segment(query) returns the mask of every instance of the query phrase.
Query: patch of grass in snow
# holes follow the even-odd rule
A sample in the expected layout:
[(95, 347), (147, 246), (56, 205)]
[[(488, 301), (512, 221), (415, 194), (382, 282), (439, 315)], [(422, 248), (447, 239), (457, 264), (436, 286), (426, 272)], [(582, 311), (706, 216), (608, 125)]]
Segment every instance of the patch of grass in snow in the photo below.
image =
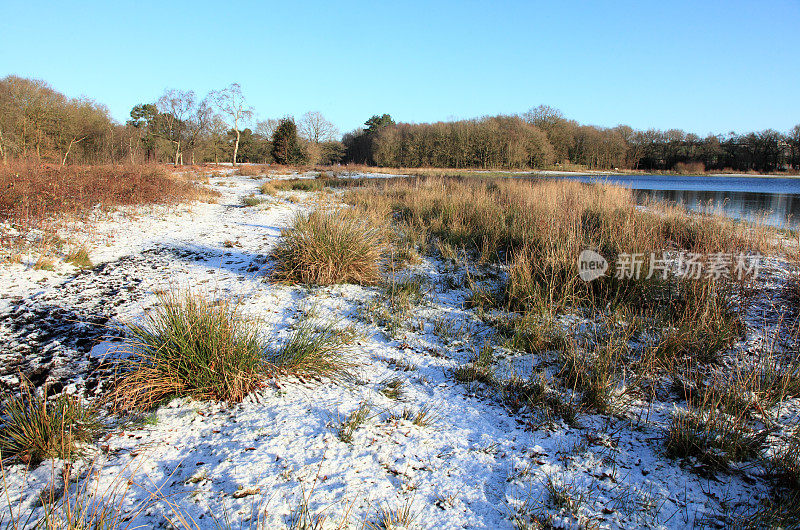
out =
[(355, 332), (350, 328), (338, 328), (336, 322), (329, 322), (319, 325), (308, 319), (304, 319), (292, 332), (287, 340), (270, 355), (270, 362), (289, 375), (311, 377), (346, 378), (350, 377), (353, 364), (347, 357), (350, 350), (349, 345), (355, 338)]
[(731, 415), (738, 416), (743, 415), (750, 416), (755, 414), (762, 416), (773, 407), (788, 398), (800, 396), (800, 359), (781, 361), (770, 352), (763, 352), (756, 362), (746, 356), (736, 359), (724, 370), (716, 370), (709, 374), (696, 369), (689, 368), (682, 374), (677, 374), (674, 380), (678, 393), (694, 406), (699, 406), (705, 402), (717, 402), (721, 410)]
[(754, 505), (745, 507), (732, 513), (726, 512), (715, 514), (717, 521), (711, 523), (717, 525), (719, 520), (725, 521), (727, 528), (764, 529), (795, 529), (800, 528), (800, 490), (781, 489), (773, 492), (771, 496)]
[(386, 328), (389, 334), (393, 336), (411, 320), (411, 311), (413, 307), (421, 302), (424, 297), (424, 290), (425, 280), (420, 277), (410, 277), (398, 281), (394, 278), (382, 282), (380, 292), (359, 308), (359, 316), (366, 322)]
[(14, 458), (33, 466), (44, 460), (52, 458), (69, 459), (81, 455), (81, 444), (87, 443), (94, 439), (102, 428), (97, 410), (74, 396), (64, 394), (54, 397), (48, 397), (45, 389), (36, 392), (28, 381), (24, 381), (18, 395), (5, 391), (2, 400), (0, 431), (0, 459)]
[(253, 195), (248, 195), (250, 196), (245, 196), (241, 198), (241, 202), (243, 206), (247, 207), (251, 207), (258, 206), (268, 201), (267, 199)]
[(409, 361), (401, 358), (389, 358), (385, 359), (388, 365), (399, 371), (406, 372), (415, 371), (419, 368), (416, 365)]
[(664, 331), (655, 351), (656, 356), (668, 365), (680, 359), (686, 358), (705, 363), (713, 363), (718, 361), (720, 353), (732, 345), (742, 334), (744, 325), (732, 299), (731, 288), (723, 284), (699, 280), (682, 280), (669, 295), (670, 301), (657, 317), (656, 321), (661, 320)]
[(352, 442), (355, 431), (368, 420), (371, 412), (371, 407), (368, 403), (364, 402), (354, 411), (344, 418), (337, 428), (336, 434), (341, 441), (349, 444)]
[(713, 469), (725, 469), (733, 462), (739, 462), (755, 458), (759, 453), (764, 443), (768, 430), (756, 431), (748, 427), (742, 416), (731, 416), (720, 411), (717, 403), (711, 402), (696, 408), (690, 405), (684, 410), (679, 410), (673, 413), (671, 422), (664, 435), (664, 445), (668, 456), (676, 458), (694, 458), (701, 463)]
[(496, 382), (496, 375), (493, 367), (477, 365), (470, 362), (459, 366), (453, 369), (452, 373), (455, 380), (462, 383), (471, 383), (478, 382), (483, 383), (489, 386), (494, 386)]
[(583, 496), (577, 493), (573, 485), (565, 483), (555, 479), (552, 475), (548, 475), (545, 480), (544, 485), (545, 501), (547, 505), (557, 510), (566, 512), (572, 515), (577, 515), (584, 502)]
[(394, 400), (400, 400), (403, 395), (403, 380), (398, 378), (390, 378), (379, 383), (379, 392), (388, 398)]
[(80, 246), (70, 251), (64, 260), (80, 269), (87, 269), (92, 267), (93, 265), (90, 258), (88, 250), (85, 246)]
[(784, 444), (778, 448), (768, 461), (768, 469), (771, 475), (778, 480), (780, 486), (787, 489), (793, 490), (800, 496), (800, 427), (798, 427)]
[(613, 335), (605, 337), (594, 337), (581, 347), (573, 343), (570, 347), (559, 353), (559, 359), (562, 365), (559, 374), (567, 388), (581, 392), (581, 401), (583, 405), (590, 407), (602, 413), (610, 412), (619, 405), (619, 400), (615, 400), (615, 392), (620, 384), (621, 376), (620, 371), (625, 365), (626, 355), (628, 351), (628, 336), (617, 336)]
[(567, 400), (551, 387), (545, 373), (533, 374), (529, 380), (525, 380), (517, 378), (512, 378), (502, 384), (499, 388), (504, 403), (514, 412), (526, 406), (542, 423), (551, 423), (560, 418), (570, 425), (576, 424), (579, 410), (577, 405)]
[(387, 505), (383, 505), (379, 506), (373, 522), (367, 522), (367, 528), (374, 530), (398, 530), (411, 528), (418, 515), (413, 509), (413, 497), (394, 507)]
[(494, 349), (490, 341), (485, 341), (480, 348), (474, 349), (473, 354), (468, 362), (453, 369), (452, 373), (455, 380), (459, 382), (466, 383), (480, 382), (492, 387), (496, 387), (498, 383), (494, 366)]
[(396, 228), (396, 236), (391, 254), (391, 263), (393, 269), (400, 269), (408, 265), (414, 265), (419, 263), (423, 260), (419, 252), (425, 248), (427, 240), (427, 235), (424, 230), (416, 229), (407, 223), (400, 223)]
[(464, 337), (466, 324), (463, 319), (455, 318), (448, 318), (443, 316), (434, 319), (432, 323), (432, 331), (444, 344), (448, 344), (458, 338)]
[(189, 292), (169, 292), (160, 294), (158, 307), (146, 315), (144, 323), (128, 325), (130, 358), (121, 362), (122, 375), (112, 395), (115, 407), (120, 410), (147, 410), (175, 396), (187, 396), (195, 398), (237, 402), (259, 386), (266, 368), (263, 356), (265, 349), (256, 326), (241, 316), (238, 306), (229, 301), (213, 302)]
[(422, 277), (415, 276), (397, 280), (393, 278), (383, 283), (383, 296), (388, 302), (390, 309), (394, 312), (407, 312), (414, 306), (420, 303), (424, 297), (425, 280)]
[(350, 283), (366, 285), (378, 283), (382, 256), (387, 247), (387, 230), (381, 221), (365, 212), (345, 208), (333, 210), (316, 210), (310, 213), (301, 213), (297, 215), (289, 228), (282, 231), (282, 237), (272, 254), (275, 261), (273, 278), (283, 282), (319, 285)]
[(263, 333), (254, 322), (244, 318), (235, 303), (225, 300), (214, 302), (187, 292), (166, 292), (159, 294), (158, 306), (147, 315), (144, 324), (133, 324), (128, 327), (130, 357), (120, 362), (121, 376), (112, 395), (113, 403), (118, 410), (148, 410), (173, 397), (179, 396), (237, 402), (261, 385), (262, 380), (268, 376), (328, 377), (332, 378), (347, 377), (353, 364), (347, 360), (348, 344), (356, 337), (352, 328), (339, 328), (334, 321), (319, 326), (306, 317), (282, 344), (269, 348), (262, 339)]
[(387, 421), (391, 422), (402, 421), (408, 421), (420, 427), (427, 427), (435, 425), (440, 417), (433, 411), (433, 407), (427, 404), (416, 410), (412, 408), (406, 407), (399, 413), (393, 413), (388, 416)]
[[(52, 467), (50, 481), (38, 495), (36, 503), (41, 510), (22, 512), (23, 504), (14, 505), (7, 493), (2, 496), (9, 505), (7, 513), (0, 516), (0, 527), (11, 530), (34, 528), (41, 530), (122, 530), (131, 528), (131, 521), (158, 504), (169, 514), (163, 520), (186, 522), (186, 517), (175, 503), (155, 489), (151, 492), (131, 479), (133, 461), (112, 477), (110, 482), (102, 485), (98, 479), (100, 472), (97, 461), (93, 461), (87, 470), (78, 473), (68, 464), (62, 468)], [(7, 485), (5, 469), (2, 469), (2, 485)], [(143, 495), (133, 495), (132, 489), (143, 489)]]
[(43, 255), (39, 257), (32, 267), (36, 270), (54, 271), (55, 267), (54, 263), (51, 258)]
[(536, 354), (566, 349), (569, 345), (569, 337), (563, 328), (549, 315), (542, 315), (530, 313), (522, 317), (511, 321), (510, 325), (501, 327), (508, 337), (508, 344), (510, 348), (528, 353)]

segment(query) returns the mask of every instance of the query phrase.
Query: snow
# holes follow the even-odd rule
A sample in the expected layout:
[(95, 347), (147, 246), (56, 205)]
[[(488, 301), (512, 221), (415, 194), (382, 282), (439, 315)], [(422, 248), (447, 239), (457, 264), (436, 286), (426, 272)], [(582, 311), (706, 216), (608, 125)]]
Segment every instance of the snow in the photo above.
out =
[[(25, 313), (48, 319), (54, 306), (80, 316), (101, 313), (109, 319), (88, 345), (61, 338), (46, 377), (61, 379), (65, 390), (91, 393), (92, 378), (87, 372), (101, 360), (121, 352), (115, 333), (123, 323), (141, 319), (161, 291), (177, 288), (240, 300), (244, 313), (283, 337), (302, 313), (358, 328), (363, 334), (351, 352), (359, 367), (352, 382), (275, 380), (236, 405), (176, 399), (143, 424), (118, 425), (93, 448), (80, 471), (98, 482), (100, 491), (110, 491), (130, 477), (125, 506), (132, 510), (156, 491), (179, 506), (184, 516), (199, 528), (216, 528), (219, 521), (258, 521), (266, 528), (291, 527), (305, 505), (311, 514), (323, 515), (326, 527), (361, 527), (365, 521), (376, 524), (378, 510), (410, 506), (416, 528), (513, 528), (516, 513), (550, 512), (556, 525), (619, 528), (684, 528), (769, 495), (769, 487), (753, 478), (758, 469), (707, 478), (664, 456), (660, 438), (674, 405), (636, 403), (624, 417), (582, 414), (576, 427), (564, 423), (532, 424), (524, 414), (510, 412), (484, 386), (458, 384), (450, 373), (492, 332), (463, 306), (467, 290), (448, 288), (441, 275), (448, 265), (429, 258), (409, 272), (424, 277), (431, 288), (413, 315), (423, 325), (404, 328), (395, 336), (359, 317), (359, 308), (377, 293), (375, 288), (346, 285), (322, 288), (278, 285), (265, 280), (269, 252), (295, 213), (313, 207), (313, 200), (294, 203), (279, 197), (258, 207), (240, 207), (240, 198), (257, 192), (262, 180), (230, 175), (211, 177), (210, 184), (223, 194), (217, 203), (119, 210), (96, 222), (90, 255), (97, 268), (79, 273), (62, 263), (52, 273), (17, 264), (0, 268), (0, 327), (11, 352), (0, 355), (0, 363), (9, 362), (17, 346), (26, 358), (17, 363), (35, 363), (31, 353), (48, 342), (28, 339), (34, 323), (17, 324)], [(4, 464), (5, 493), (16, 517), (43, 513), (35, 500), (63, 463), (47, 462), (32, 470), (21, 464)], [(548, 481), (567, 487), (581, 502), (576, 517), (554, 507), (547, 493)], [(341, 420), (366, 402), (371, 415), (348, 444), (336, 437)], [(136, 515), (130, 525), (156, 526), (176, 517), (167, 502), (157, 502)], [(391, 415), (430, 407), (435, 421), (422, 427)], [(397, 377), (404, 382), (401, 402), (380, 394), (380, 382)], [(437, 318), (460, 323), (458, 337), (444, 339), (433, 333)], [(512, 370), (523, 372), (532, 360), (516, 359)], [(1, 379), (10, 386), (16, 382), (14, 372), (6, 371)]]

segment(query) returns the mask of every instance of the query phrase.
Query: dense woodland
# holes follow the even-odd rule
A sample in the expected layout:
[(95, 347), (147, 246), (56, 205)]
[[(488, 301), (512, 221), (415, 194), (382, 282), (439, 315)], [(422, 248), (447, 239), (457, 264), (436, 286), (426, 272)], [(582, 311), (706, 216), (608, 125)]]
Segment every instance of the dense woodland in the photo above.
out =
[(559, 111), (543, 105), (518, 115), (483, 117), (470, 120), (415, 124), (395, 122), (389, 114), (371, 116), (360, 129), (343, 135), (318, 112), (308, 112), (297, 120), (292, 117), (259, 121), (237, 83), (199, 98), (193, 91), (167, 90), (157, 101), (134, 104), (124, 125), (113, 120), (105, 106), (87, 98), (69, 98), (39, 80), (10, 76), (0, 79), (0, 160), (29, 159), (59, 164), (121, 162), (139, 163), (154, 162), (180, 164), (208, 162), (310, 164), (356, 163), (389, 167), (521, 168), (580, 167), (599, 169), (673, 170), (691, 172), (718, 170), (774, 172), (800, 169), (800, 124), (787, 133), (770, 130), (738, 134), (699, 136), (679, 130), (635, 130), (625, 125), (609, 128), (584, 125), (564, 117)]

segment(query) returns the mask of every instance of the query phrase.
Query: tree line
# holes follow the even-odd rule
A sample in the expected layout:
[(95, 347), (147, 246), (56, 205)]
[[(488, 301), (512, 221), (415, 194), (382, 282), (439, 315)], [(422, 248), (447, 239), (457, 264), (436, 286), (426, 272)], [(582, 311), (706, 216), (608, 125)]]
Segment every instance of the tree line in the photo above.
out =
[(192, 164), (206, 162), (308, 164), (331, 164), (340, 162), (345, 153), (336, 128), (318, 112), (307, 112), (297, 121), (291, 116), (254, 122), (255, 110), (249, 106), (240, 86), (235, 83), (221, 90), (213, 91), (201, 98), (192, 91), (168, 89), (155, 101), (133, 105), (128, 120), (123, 124), (114, 121), (106, 107), (87, 98), (68, 98), (40, 80), (8, 76), (0, 80), (0, 160), (27, 159), (63, 165), (67, 163), (93, 164), (111, 162)]
[(383, 166), (409, 167), (545, 168), (571, 165), (594, 169), (684, 170), (694, 171), (719, 170), (772, 172), (800, 168), (800, 124), (786, 134), (771, 130), (743, 134), (709, 135), (703, 138), (677, 129), (662, 131), (654, 129), (643, 131), (624, 125), (608, 128), (584, 125), (564, 117), (560, 111), (546, 106), (539, 106), (519, 115), (486, 117), (470, 120), (417, 124), (395, 123), (389, 115), (373, 116), (364, 127), (343, 136), (347, 161)]
[(68, 98), (40, 80), (9, 76), (0, 80), (0, 160), (31, 159), (53, 163), (152, 162), (180, 164), (208, 162), (306, 164), (354, 163), (392, 167), (502, 168), (511, 169), (579, 166), (592, 169), (780, 171), (800, 168), (800, 124), (785, 134), (774, 130), (702, 137), (679, 130), (637, 130), (625, 125), (609, 128), (581, 124), (549, 106), (539, 106), (521, 114), (432, 123), (397, 123), (389, 114), (373, 115), (364, 126), (341, 136), (335, 126), (318, 112), (308, 112), (297, 120), (290, 116), (258, 121), (240, 86), (235, 83), (200, 97), (190, 90), (167, 89), (157, 100), (134, 105), (125, 124), (114, 121), (106, 107), (88, 98)]

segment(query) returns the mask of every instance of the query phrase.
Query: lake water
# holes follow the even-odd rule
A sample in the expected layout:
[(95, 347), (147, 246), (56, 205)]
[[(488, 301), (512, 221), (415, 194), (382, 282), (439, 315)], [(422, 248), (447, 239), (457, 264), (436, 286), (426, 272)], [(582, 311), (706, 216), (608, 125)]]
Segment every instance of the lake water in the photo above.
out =
[(554, 178), (587, 182), (605, 182), (616, 184), (636, 190), (639, 200), (653, 199), (677, 203), (693, 211), (711, 211), (739, 219), (763, 222), (770, 225), (785, 228), (800, 229), (800, 179), (784, 178), (733, 176), (691, 176), (645, 175), (629, 176), (607, 175), (575, 175)]

